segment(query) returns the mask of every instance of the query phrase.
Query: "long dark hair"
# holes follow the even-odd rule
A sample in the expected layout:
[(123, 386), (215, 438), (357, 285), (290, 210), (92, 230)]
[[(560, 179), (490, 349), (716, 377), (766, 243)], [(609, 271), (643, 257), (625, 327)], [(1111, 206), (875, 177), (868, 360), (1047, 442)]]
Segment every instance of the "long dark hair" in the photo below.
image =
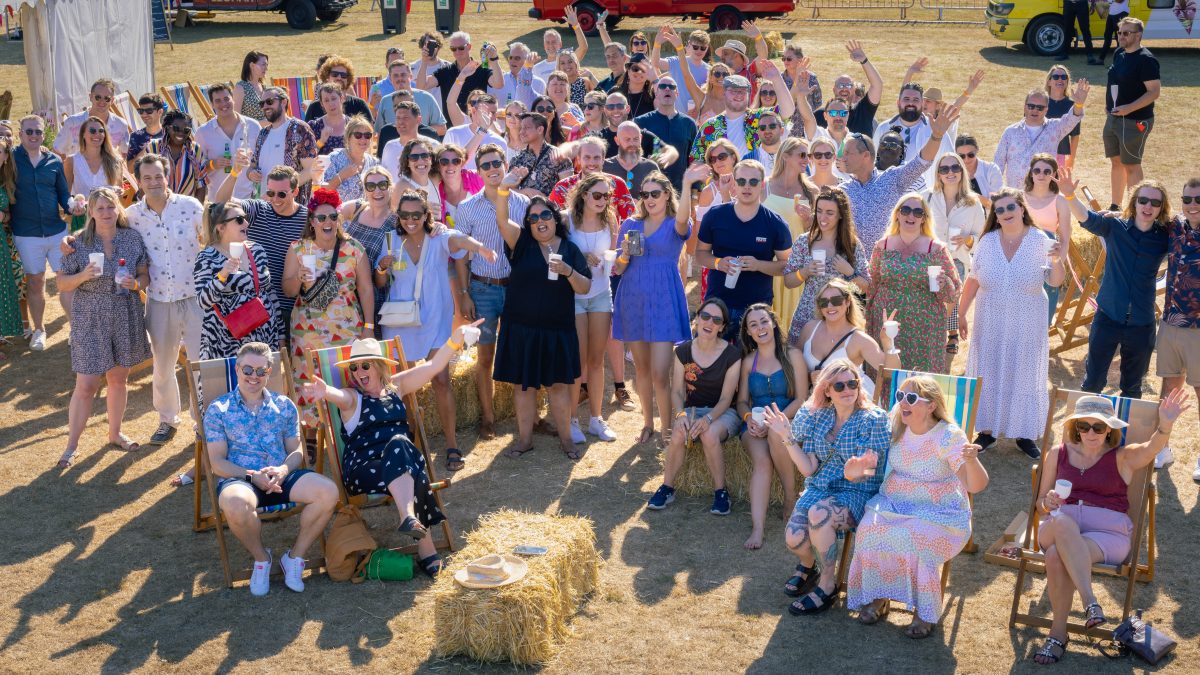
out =
[(250, 65), (263, 57), (267, 57), (267, 53), (252, 50), (245, 55), (242, 66), (241, 73), (241, 81), (249, 81), (250, 77)]
[(845, 257), (851, 265), (856, 265), (856, 254), (859, 244), (848, 195), (844, 190), (838, 187), (823, 187), (813, 202), (813, 215), (808, 234), (810, 250), (820, 240), (822, 235), (816, 214), (817, 203), (822, 200), (832, 201), (837, 205), (838, 219), (835, 247), (837, 253)]
[(763, 303), (755, 303), (748, 307), (743, 315), (739, 331), (739, 341), (744, 356), (748, 356), (758, 350), (758, 345), (750, 335), (748, 326), (750, 314), (756, 311), (765, 311), (773, 324), (773, 335), (775, 343), (774, 354), (781, 365), (787, 385), (787, 395), (794, 399), (796, 390), (795, 374), (787, 352), (789, 348), (781, 329), (779, 321), (770, 305)]
[(399, 237), (404, 237), (408, 234), (399, 220), (400, 208), (407, 202), (414, 202), (420, 205), (424, 214), (424, 218), (422, 224), (426, 234), (431, 234), (434, 226), (434, 218), (425, 192), (416, 190), (405, 190), (399, 198), (396, 211), (397, 216), (396, 225), (396, 231)]
[(535, 98), (529, 108), (530, 111), (535, 111), (538, 106), (543, 103), (547, 104), (555, 111), (551, 114), (537, 113), (546, 118), (547, 124), (545, 135), (546, 143), (556, 146), (566, 142), (566, 135), (563, 130), (555, 104), (548, 96), (543, 95)]

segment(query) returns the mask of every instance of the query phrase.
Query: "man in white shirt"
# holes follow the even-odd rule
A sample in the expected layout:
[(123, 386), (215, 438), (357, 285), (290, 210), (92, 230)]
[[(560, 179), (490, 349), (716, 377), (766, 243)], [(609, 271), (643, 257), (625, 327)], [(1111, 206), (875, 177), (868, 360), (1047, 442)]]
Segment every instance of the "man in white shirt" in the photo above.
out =
[(510, 72), (501, 72), (498, 68), (492, 73), (489, 83), (488, 93), (496, 97), (496, 101), (503, 101), (505, 106), (512, 101), (519, 101), (529, 108), (537, 96), (545, 95), (546, 81), (534, 76), (531, 69), (524, 68), (531, 52), (523, 42), (514, 42), (509, 47), (508, 64)]
[[(398, 136), (385, 144), (380, 157), (382, 165), (394, 176), (399, 176), (399, 159), (406, 143), (419, 137), (418, 129), (421, 124), (421, 116), (419, 107), (413, 102), (402, 101), (395, 106), (394, 114), (395, 118), (393, 123)], [(436, 147), (439, 143), (436, 139), (420, 136), (427, 139)]]
[(497, 109), (497, 101), (492, 95), (479, 92), (472, 94), (468, 101), (469, 119), (467, 123), (450, 128), (443, 139), (445, 144), (453, 144), (463, 148), (467, 153), (466, 163), (472, 165), (477, 148), (489, 144), (496, 144), (508, 153), (508, 146), (503, 137), (495, 134), (492, 125)]
[(92, 85), (89, 96), (91, 104), (87, 110), (67, 117), (57, 135), (53, 147), (54, 152), (64, 159), (79, 151), (78, 137), (80, 129), (89, 117), (98, 117), (108, 129), (110, 143), (123, 157), (128, 149), (129, 138), (132, 130), (127, 122), (119, 116), (112, 113), (111, 106), (116, 94), (117, 86), (111, 79), (103, 78), (98, 80)]
[[(904, 162), (910, 161), (919, 154), (931, 134), (929, 122), (922, 112), (924, 103), (924, 91), (920, 83), (910, 82), (902, 86), (897, 103), (897, 115), (878, 124), (873, 139), (876, 148), (880, 147), (883, 135), (891, 130), (893, 126), (900, 128), (899, 133), (904, 140), (906, 151)], [(949, 135), (953, 137), (955, 132), (951, 131)]]
[[(557, 69), (558, 56), (563, 47), (563, 41), (560, 33), (554, 29), (549, 29), (543, 32), (543, 45), (545, 52), (545, 59), (536, 63), (532, 68), (532, 74), (536, 78), (546, 81), (551, 73)], [(574, 32), (578, 46), (574, 51), (581, 65), (588, 50), (588, 46), (586, 36), (579, 24), (573, 6), (568, 5), (564, 10), (565, 20)]]
[[(224, 181), (231, 178), (232, 157), (241, 148), (249, 149), (253, 147), (262, 128), (257, 120), (235, 112), (232, 94), (227, 84), (219, 83), (211, 86), (207, 94), (216, 116), (198, 129), (194, 137), (206, 156), (211, 158), (212, 169), (206, 177), (209, 194), (214, 194)], [(234, 198), (247, 199), (251, 197), (253, 187), (245, 176), (235, 179)]]
[(422, 117), (427, 125), (439, 134), (445, 134), (447, 122), (440, 107), (439, 99), (429, 92), (419, 89), (412, 89), (412, 71), (410, 65), (402, 61), (394, 61), (389, 67), (389, 79), (392, 89), (382, 99), (377, 109), (374, 121), (376, 134), (385, 126), (394, 122), (395, 93), (399, 91), (409, 91), (420, 109)]

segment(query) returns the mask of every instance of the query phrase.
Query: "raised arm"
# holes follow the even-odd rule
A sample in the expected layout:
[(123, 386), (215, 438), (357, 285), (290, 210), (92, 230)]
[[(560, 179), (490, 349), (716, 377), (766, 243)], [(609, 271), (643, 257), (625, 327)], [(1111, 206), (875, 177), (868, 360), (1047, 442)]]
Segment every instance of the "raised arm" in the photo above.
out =
[[(664, 72), (669, 69), (669, 65), (665, 59), (661, 57), (661, 47), (664, 42), (674, 45), (675, 44), (671, 37), (674, 32), (673, 27), (669, 24), (663, 24), (657, 33), (653, 41), (650, 58), (650, 62), (654, 64), (658, 70)], [(685, 57), (676, 47), (676, 56), (681, 60), (681, 67), (687, 67), (682, 62)]]
[(922, 149), (920, 157), (927, 162), (933, 162), (936, 158), (944, 136), (958, 118), (961, 112), (956, 106), (939, 107), (930, 121), (931, 135)]
[(505, 86), (503, 69), (501, 67), (498, 49), (494, 44), (488, 43), (485, 49), (485, 55), (488, 60), (490, 67), (490, 72), (488, 85), (495, 89), (501, 89)]
[(812, 89), (808, 84), (809, 76), (808, 71), (802, 69), (798, 73), (791, 91), (791, 98), (802, 123), (805, 138), (811, 140), (815, 137), (818, 127), (809, 99)]
[[(574, 6), (566, 6), (563, 11), (568, 24), (574, 32), (577, 43), (575, 54), (581, 65), (589, 50), (587, 37), (579, 23)], [(603, 9), (597, 17), (597, 27), (602, 40), (602, 47), (609, 43), (606, 26), (607, 11)]]
[(1123, 468), (1122, 474), (1131, 474), (1153, 462), (1155, 457), (1168, 443), (1173, 425), (1180, 415), (1191, 407), (1184, 387), (1178, 387), (1160, 401), (1158, 412), (1158, 425), (1147, 442), (1127, 445), (1118, 450), (1117, 459), (1119, 468)]
[(496, 210), (497, 226), (502, 237), (509, 248), (515, 248), (521, 229), (520, 225), (510, 220), (508, 200), (510, 193), (528, 174), (528, 169), (520, 166), (509, 171), (497, 192), (497, 197), (494, 204)]
[[(742, 25), (742, 30), (746, 32), (754, 41), (756, 58), (764, 60), (768, 60), (770, 55), (769, 49), (762, 32), (753, 20), (745, 20)], [(777, 91), (782, 91), (782, 88)]]
[(471, 61), (460, 73), (446, 96), (445, 111), (453, 127), (463, 124), (467, 121), (468, 117), (459, 104), (458, 100), (461, 94), (461, 90), (464, 85), (466, 77), (473, 73), (477, 67), (476, 62)]
[(969, 79), (967, 87), (958, 98), (951, 104), (961, 110), (982, 81), (985, 75), (984, 71), (981, 69), (975, 72)]
[(310, 382), (302, 385), (302, 396), (306, 399), (312, 401), (325, 400), (335, 405), (343, 415), (352, 415), (357, 403), (357, 394), (353, 392), (344, 390), (331, 386), (318, 376), (312, 374)]
[(930, 61), (927, 57), (921, 56), (912, 63), (906, 71), (901, 88), (911, 82), (918, 74), (922, 73)]
[(1082, 225), (1089, 220), (1091, 213), (1086, 205), (1079, 200), (1075, 193), (1078, 186), (1078, 181), (1074, 180), (1072, 170), (1067, 167), (1060, 167), (1058, 173), (1057, 180), (1062, 196), (1068, 203), (1072, 216)]
[[(402, 396), (415, 392), (432, 381), (435, 376), (446, 368), (454, 354), (464, 347), (463, 326), (459, 326), (454, 331), (449, 340), (440, 347), (433, 357), (422, 364), (391, 376), (391, 382)], [(484, 319), (480, 319), (468, 325), (477, 327), (483, 323)]]
[[(787, 92), (789, 90), (778, 68), (775, 64), (764, 57), (759, 72), (767, 79), (774, 84), (777, 92)], [(786, 120), (792, 116), (795, 111), (795, 103), (792, 96), (787, 96), (781, 95), (777, 97), (779, 113), (782, 119)]]
[(859, 41), (851, 40), (846, 43), (846, 47), (852, 60), (859, 64), (863, 69), (869, 84), (867, 98), (873, 105), (878, 105), (881, 100), (883, 88), (883, 81), (881, 75), (869, 60)]

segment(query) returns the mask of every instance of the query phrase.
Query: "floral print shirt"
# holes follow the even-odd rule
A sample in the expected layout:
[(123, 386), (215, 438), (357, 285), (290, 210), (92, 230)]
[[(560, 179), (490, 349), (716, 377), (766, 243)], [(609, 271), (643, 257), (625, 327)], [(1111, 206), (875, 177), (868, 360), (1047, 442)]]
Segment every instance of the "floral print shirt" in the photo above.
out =
[(199, 239), (203, 215), (203, 207), (200, 202), (189, 196), (172, 193), (161, 215), (149, 207), (144, 200), (136, 203), (126, 211), (130, 227), (141, 235), (150, 259), (149, 271), (150, 284), (146, 289), (147, 297), (158, 302), (173, 302), (197, 296), (193, 278), (195, 264), (201, 249)]
[(299, 436), (298, 408), (288, 397), (267, 390), (263, 390), (263, 400), (257, 409), (252, 411), (247, 405), (239, 389), (223, 395), (210, 404), (202, 420), (206, 443), (227, 443), (227, 458), (231, 463), (249, 470), (259, 470), (268, 466), (278, 466), (283, 464), (288, 454), (284, 442)]
[[(727, 117), (724, 113), (709, 119), (701, 126), (691, 149), (690, 158), (692, 162), (704, 163), (706, 152), (709, 146), (718, 139), (727, 137)], [(760, 108), (747, 110), (743, 119), (746, 148), (739, 148), (739, 155), (756, 150), (760, 144), (758, 129), (761, 116), (768, 112), (774, 113), (774, 108)]]

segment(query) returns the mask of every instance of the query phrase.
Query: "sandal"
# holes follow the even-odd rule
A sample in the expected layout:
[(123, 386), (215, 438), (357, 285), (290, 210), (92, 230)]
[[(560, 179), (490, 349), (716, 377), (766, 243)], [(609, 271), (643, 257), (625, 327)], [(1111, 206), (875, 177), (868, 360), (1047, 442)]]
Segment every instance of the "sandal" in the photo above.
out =
[(443, 566), (443, 562), (440, 556), (436, 552), (427, 557), (418, 560), (418, 564), (423, 573), (431, 578), (435, 579), (440, 572)]
[(572, 443), (570, 446), (562, 446), (561, 449), (563, 453), (567, 456), (567, 458), (573, 461), (581, 460), (582, 454)]
[(115, 446), (124, 451), (135, 451), (139, 449), (141, 445), (123, 433), (119, 433), (118, 440), (110, 440), (108, 444), (111, 446)]
[(513, 459), (518, 459), (523, 455), (533, 450), (534, 448), (532, 444), (524, 448), (518, 448), (515, 444), (504, 452), (506, 456)]
[[(831, 594), (826, 594), (819, 586), (815, 586), (810, 593), (789, 605), (788, 612), (795, 616), (806, 615), (811, 615), (821, 613), (832, 607), (840, 589), (836, 585)], [(809, 596), (815, 596), (820, 603), (814, 602)]]
[[(1065, 654), (1066, 643), (1069, 643), (1069, 639), (1065, 642), (1059, 640), (1053, 637), (1047, 637), (1046, 641), (1042, 648), (1035, 653), (1033, 659), (1040, 665), (1051, 665), (1060, 661)], [(1054, 648), (1058, 648), (1058, 654), (1053, 653)], [(1041, 661), (1036, 660), (1040, 657), (1047, 660)]]
[(465, 466), (464, 455), (458, 448), (447, 448), (446, 453), (446, 468), (448, 471), (455, 472), (462, 470)]
[(398, 528), (398, 532), (403, 535), (407, 535), (417, 541), (423, 540), (428, 533), (428, 529), (414, 516), (406, 516)]
[(802, 564), (798, 564), (795, 568), (795, 574), (785, 582), (784, 589), (784, 593), (790, 597), (797, 597), (808, 594), (820, 579), (820, 572), (815, 565), (812, 567), (807, 567)]
[(907, 627), (904, 632), (909, 638), (916, 640), (927, 638), (931, 636), (936, 624), (928, 623), (914, 617), (914, 622)]
[(959, 341), (959, 335), (955, 332), (948, 335), (946, 347), (946, 352), (953, 355), (959, 353), (959, 349), (958, 345)]
[(637, 442), (638, 444), (645, 443), (653, 439), (655, 434), (654, 426), (644, 426), (641, 431)]
[(881, 598), (865, 606), (859, 610), (858, 621), (864, 625), (871, 625), (875, 624), (886, 617), (890, 611), (890, 600), (886, 598)]
[(73, 461), (78, 450), (70, 449), (65, 451), (58, 461), (56, 467), (61, 470), (64, 470), (73, 465)]
[(185, 472), (173, 477), (169, 483), (170, 487), (183, 487), (195, 483), (194, 478)]
[(494, 439), (496, 435), (493, 422), (481, 420), (479, 423), (477, 433), (479, 440), (487, 440)]
[(1086, 618), (1084, 627), (1089, 629), (1107, 622), (1106, 618), (1101, 607), (1098, 603), (1091, 603), (1084, 608)]

